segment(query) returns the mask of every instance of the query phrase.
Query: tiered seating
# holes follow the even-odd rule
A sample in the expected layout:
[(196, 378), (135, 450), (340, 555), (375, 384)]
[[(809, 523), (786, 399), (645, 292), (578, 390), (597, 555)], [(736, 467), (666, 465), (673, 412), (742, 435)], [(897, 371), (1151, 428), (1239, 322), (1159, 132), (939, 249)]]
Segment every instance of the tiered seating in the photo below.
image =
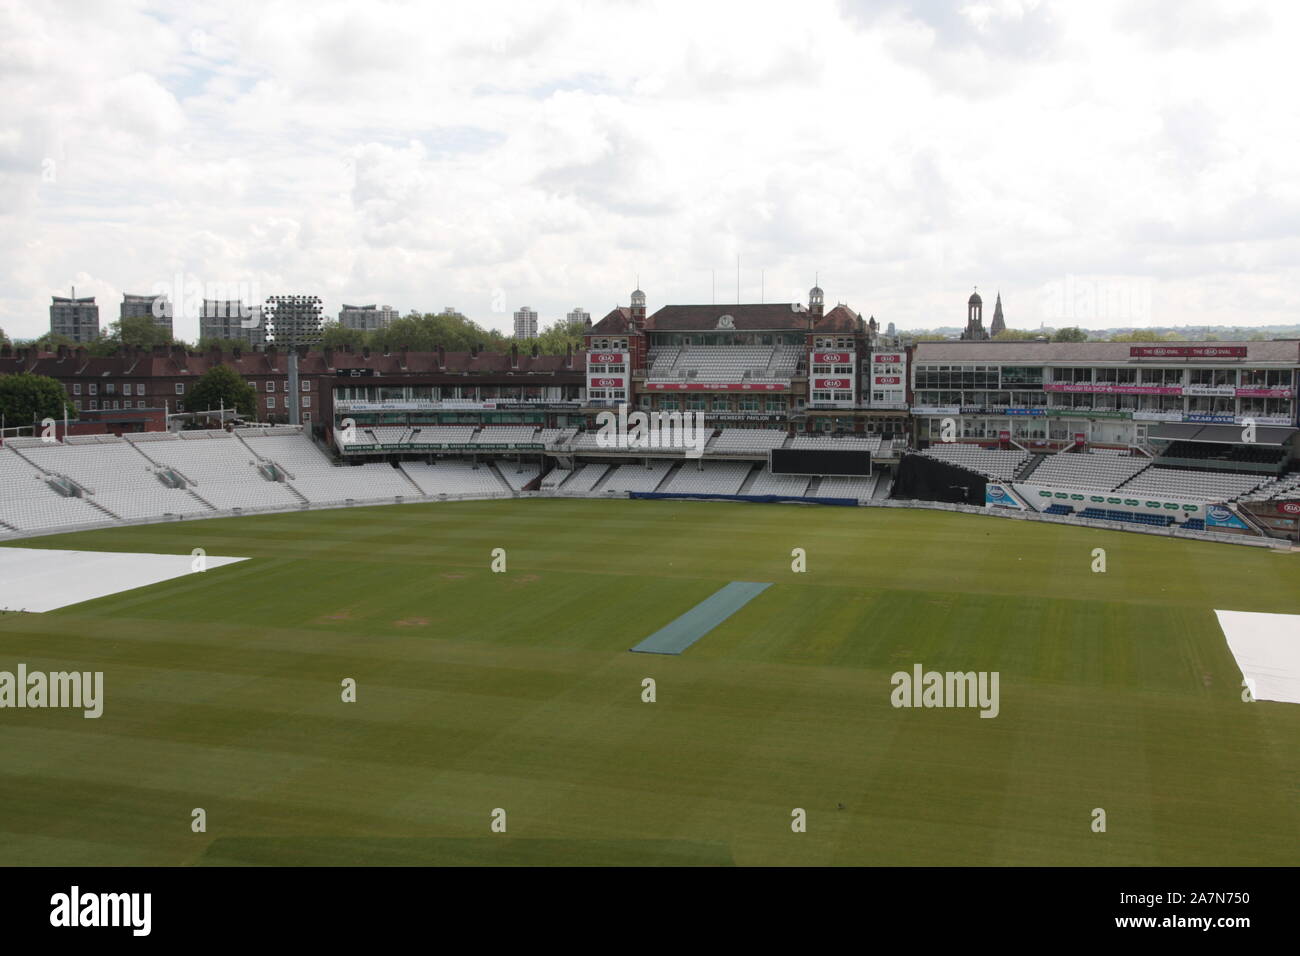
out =
[(1059, 504), (1053, 504), (1045, 509), (1042, 513), (1054, 515), (1068, 515), (1073, 513), (1074, 509), (1070, 505)]
[(750, 462), (735, 462), (687, 461), (661, 491), (676, 494), (737, 494), (753, 466)]
[(277, 437), (249, 438), (246, 443), (256, 454), (281, 466), (289, 474), (288, 483), (311, 503), (337, 503), (349, 500), (383, 500), (400, 496), (414, 497), (414, 490), (398, 470), (385, 462), (350, 466), (337, 466), (304, 434)]
[(1256, 490), (1247, 496), (1254, 500), (1278, 500), (1300, 496), (1300, 471), (1265, 483)]
[(510, 490), (508, 485), (504, 485), (488, 464), (482, 464), (475, 468), (473, 463), (459, 460), (443, 459), (432, 464), (423, 462), (403, 462), (399, 469), (411, 478), (425, 495), (433, 496), (444, 495), (507, 495)]
[(472, 440), (475, 429), (473, 425), (456, 426), (436, 425), (414, 425), (408, 441), (427, 444), (469, 444)]
[(361, 429), (362, 436), (372, 437), (377, 444), (399, 444), (409, 441), (410, 428), (406, 426), (372, 426)]
[(45, 471), (68, 476), (92, 495), (91, 499), (123, 519), (139, 518), (170, 514), (190, 514), (210, 512), (210, 508), (185, 490), (167, 487), (157, 479), (154, 466), (129, 443), (114, 438), (111, 442), (68, 444), (52, 443), (26, 449), (24, 453), (29, 460)]
[(657, 355), (647, 374), (647, 381), (737, 383), (745, 380), (766, 381), (790, 377), (797, 366), (800, 349), (787, 347), (781, 349), (771, 346), (693, 346), (681, 350), (674, 364), (668, 364), (665, 356)]
[(652, 379), (661, 379), (670, 377), (671, 371), (681, 352), (681, 347), (664, 347), (652, 349), (647, 356), (649, 361), (648, 377)]
[(224, 430), (184, 432), (185, 440), (136, 443), (137, 450), (156, 463), (173, 469), (194, 483), (192, 490), (217, 510), (285, 508), (301, 505), (300, 499), (282, 484), (268, 480), (258, 471), (255, 456), (242, 442)]
[(572, 444), (572, 448), (576, 451), (599, 451), (604, 450), (598, 443), (599, 430), (593, 429), (581, 433), (577, 435)]
[(1162, 527), (1166, 527), (1173, 523), (1175, 519), (1171, 516), (1162, 514), (1141, 514), (1115, 510), (1090, 507), (1084, 509), (1079, 513), (1081, 517), (1093, 519), (1118, 521)]
[(791, 444), (791, 448), (805, 448), (839, 450), (852, 450), (867, 451), (875, 453), (881, 449), (882, 439), (876, 435), (861, 435), (843, 436), (821, 435), (796, 435)]
[(1011, 481), (1030, 457), (1030, 453), (1016, 450), (985, 449), (974, 445), (958, 443), (935, 444), (922, 453), (931, 457), (970, 469), (999, 481)]
[(1077, 488), (1109, 491), (1133, 477), (1149, 465), (1152, 461), (1145, 457), (1123, 457), (1092, 453), (1071, 453), (1048, 456), (1038, 466), (1028, 480), (1035, 484), (1068, 486)]
[(1239, 473), (1151, 467), (1115, 490), (1125, 493), (1169, 497), (1210, 502), (1222, 502), (1232, 500), (1247, 494), (1265, 482), (1265, 476)]
[(508, 426), (484, 426), (474, 438), (475, 444), (532, 444), (541, 441), (537, 436), (537, 427), (530, 425)]
[(0, 447), (0, 521), (19, 531), (35, 532), (85, 524), (110, 523), (111, 517), (80, 498), (65, 498), (50, 488), (40, 470), (24, 460), (9, 447)]
[(590, 492), (610, 468), (605, 464), (582, 464), (572, 472), (572, 476), (559, 488), (563, 492), (581, 494)]
[(515, 491), (520, 491), (528, 484), (536, 479), (539, 475), (541, 466), (537, 463), (518, 463), (503, 461), (497, 463), (497, 469), (510, 487)]
[(610, 477), (600, 489), (602, 493), (608, 491), (621, 493), (630, 492), (650, 492), (655, 490), (673, 465), (673, 459), (651, 459), (649, 468), (641, 462), (623, 464), (616, 467)]
[(820, 484), (816, 492), (817, 497), (870, 499), (876, 487), (876, 476), (870, 477), (825, 477), (821, 479)]
[(1205, 531), (1205, 526), (1204, 519), (1196, 518), (1189, 518), (1180, 526), (1188, 530), (1199, 531)]
[(576, 428), (544, 428), (541, 431), (538, 441), (549, 447), (559, 445), (563, 445), (573, 438), (577, 433)]
[(794, 475), (774, 475), (764, 466), (757, 476), (747, 493), (754, 495), (782, 495), (794, 497), (801, 497), (806, 493), (810, 480), (808, 476)]
[(709, 454), (766, 454), (769, 449), (782, 447), (788, 437), (784, 430), (767, 429), (724, 428), (712, 441), (707, 450)]
[(553, 469), (544, 476), (540, 484), (541, 491), (556, 491), (574, 473), (571, 469), (556, 468)]

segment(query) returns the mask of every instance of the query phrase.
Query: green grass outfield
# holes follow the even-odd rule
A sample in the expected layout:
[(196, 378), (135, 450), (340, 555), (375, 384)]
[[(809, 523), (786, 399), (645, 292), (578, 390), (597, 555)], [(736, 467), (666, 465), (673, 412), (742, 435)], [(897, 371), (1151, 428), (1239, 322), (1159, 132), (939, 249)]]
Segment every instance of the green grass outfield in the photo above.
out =
[[(246, 556), (253, 560), (44, 614), (0, 616), (0, 670), (103, 670), (105, 715), (89, 721), (75, 711), (0, 709), (0, 864), (704, 863), (709, 864), (1294, 864), (1300, 839), (1300, 705), (1241, 702), (1240, 676), (1212, 609), (1300, 613), (1300, 555), (1143, 535), (925, 511), (696, 502), (547, 499), (405, 505), (151, 525), (16, 541), (14, 546)], [(919, 662), (927, 669), (1001, 672), (1001, 715), (981, 720), (973, 709), (893, 709), (889, 675)], [(732, 580), (774, 585), (679, 657), (633, 654), (627, 649)], [(492, 548), (507, 549), (508, 573), (489, 571)], [(791, 549), (806, 548), (808, 573), (791, 573)], [(340, 681), (357, 680), (358, 702), (340, 702)], [(207, 833), (191, 833), (192, 808), (207, 810)], [(489, 832), (494, 808), (507, 811), (507, 834)], [(642, 678), (657, 680), (657, 702), (641, 702)], [(807, 810), (807, 833), (791, 832), (792, 809)], [(1095, 547), (1107, 550), (1107, 573), (1090, 571)], [(1107, 833), (1091, 832), (1091, 812), (1106, 810)]]

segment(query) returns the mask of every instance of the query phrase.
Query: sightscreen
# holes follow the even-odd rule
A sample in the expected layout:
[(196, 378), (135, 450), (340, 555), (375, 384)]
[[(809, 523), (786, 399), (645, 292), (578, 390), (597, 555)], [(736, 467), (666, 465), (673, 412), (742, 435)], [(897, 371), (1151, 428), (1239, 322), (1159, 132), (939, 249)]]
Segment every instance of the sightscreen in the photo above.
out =
[(869, 476), (871, 472), (871, 452), (862, 450), (806, 449), (770, 449), (769, 468), (773, 474), (787, 474), (817, 476)]

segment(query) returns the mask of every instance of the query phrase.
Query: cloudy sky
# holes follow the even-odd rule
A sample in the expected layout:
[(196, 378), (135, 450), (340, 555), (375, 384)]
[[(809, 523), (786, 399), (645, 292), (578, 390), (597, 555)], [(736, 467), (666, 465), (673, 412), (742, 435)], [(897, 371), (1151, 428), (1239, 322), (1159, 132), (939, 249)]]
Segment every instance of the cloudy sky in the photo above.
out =
[[(320, 295), (329, 314), (346, 301), (434, 311), (449, 305), (503, 330), (520, 304), (538, 309), (544, 323), (579, 305), (600, 317), (641, 283), (651, 305), (734, 300), (754, 301), (802, 301), (817, 274), (828, 298), (906, 328), (960, 324), (971, 287), (1003, 296), (1009, 326), (1294, 323), (1300, 316), (1300, 124), (1295, 103), (1297, 4), (1041, 2), (632, 2), (164, 2), (0, 0), (0, 324), (13, 338), (46, 332), (50, 294), (96, 294), (106, 326), (124, 293), (195, 287)], [(177, 334), (193, 337), (197, 321), (179, 319)]]

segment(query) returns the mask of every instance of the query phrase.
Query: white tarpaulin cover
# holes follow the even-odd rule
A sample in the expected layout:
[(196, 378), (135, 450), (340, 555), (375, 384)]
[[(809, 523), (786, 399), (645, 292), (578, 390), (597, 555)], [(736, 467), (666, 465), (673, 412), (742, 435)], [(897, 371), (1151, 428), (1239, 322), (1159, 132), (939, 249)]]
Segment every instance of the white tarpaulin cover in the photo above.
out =
[[(195, 558), (188, 554), (155, 554), (12, 548), (0, 547), (0, 609), (43, 612), (194, 573)], [(205, 568), (210, 569), (245, 560), (247, 558), (206, 556), (203, 560)]]
[(1300, 615), (1215, 610), (1230, 649), (1245, 678), (1253, 682), (1254, 699), (1300, 703)]

